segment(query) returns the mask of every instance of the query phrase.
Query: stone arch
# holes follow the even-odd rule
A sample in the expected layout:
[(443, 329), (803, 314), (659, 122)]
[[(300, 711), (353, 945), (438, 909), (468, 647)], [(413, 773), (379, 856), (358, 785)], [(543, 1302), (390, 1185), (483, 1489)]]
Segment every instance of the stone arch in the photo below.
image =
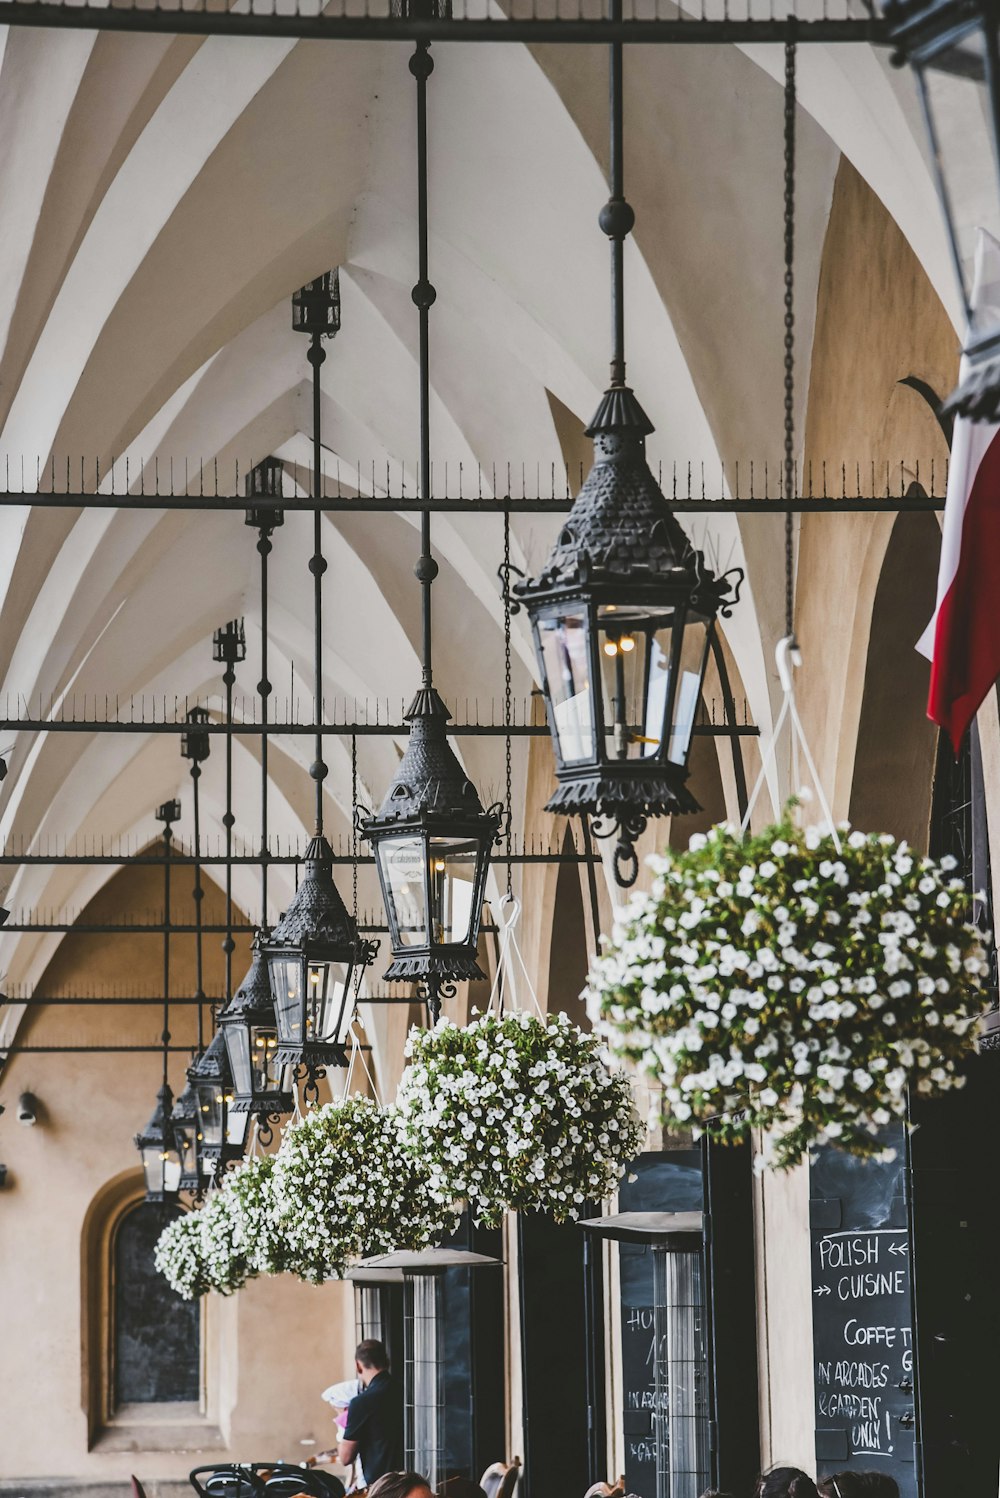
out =
[(926, 716), (929, 662), (913, 648), (933, 607), (940, 542), (939, 528), (933, 513), (899, 514), (887, 545), (873, 605), (850, 805), (850, 820), (862, 830), (890, 831), (923, 851), (927, 843), (937, 732)]

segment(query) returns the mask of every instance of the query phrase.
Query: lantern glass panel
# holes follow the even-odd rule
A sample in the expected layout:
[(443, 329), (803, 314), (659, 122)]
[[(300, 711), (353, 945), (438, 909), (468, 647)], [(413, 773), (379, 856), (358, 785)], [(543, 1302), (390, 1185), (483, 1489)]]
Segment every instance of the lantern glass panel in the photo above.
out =
[(394, 919), (396, 941), (399, 945), (424, 946), (428, 940), (425, 902), (426, 896), (424, 873), (425, 860), (423, 839), (418, 836), (381, 839), (377, 846), (377, 856), (379, 860), (384, 888)]
[(162, 1143), (154, 1143), (143, 1147), (141, 1152), (147, 1193), (152, 1196), (160, 1196), (178, 1192), (181, 1170), (180, 1157), (174, 1149), (165, 1149)]
[(230, 1068), (233, 1078), (234, 1093), (244, 1098), (249, 1098), (252, 1093), (251, 1042), (247, 1025), (240, 1023), (227, 1023), (223, 1026)]
[(563, 764), (593, 759), (595, 754), (593, 714), (590, 693), (591, 675), (586, 611), (582, 608), (577, 611), (551, 614), (540, 618), (537, 625), (539, 648), (553, 723)]
[(975, 339), (1000, 329), (1000, 287), (990, 275), (979, 289), (975, 312), (971, 311), (979, 227), (1000, 239), (1000, 204), (994, 112), (991, 98), (986, 41), (986, 27), (996, 28), (997, 22), (983, 18), (960, 34), (936, 45), (931, 56), (922, 56), (917, 67), (939, 185), (953, 240), (953, 249), (971, 335)]
[(604, 605), (598, 611), (599, 644), (606, 753), (609, 758), (620, 760), (652, 757), (660, 752), (669, 674), (673, 613)]
[(430, 839), (430, 880), (432, 928), (432, 943), (437, 944), (461, 944), (469, 941), (473, 918), (473, 902), (479, 853), (478, 841), (435, 837)]
[(272, 1025), (250, 1026), (250, 1051), (252, 1091), (254, 1096), (281, 1091), (286, 1069), (276, 1061), (277, 1043), (277, 1029)]
[(707, 660), (708, 636), (708, 623), (704, 618), (689, 614), (686, 620), (679, 656), (677, 685), (672, 692), (670, 732), (667, 757), (672, 764), (685, 765), (690, 749), (692, 733), (701, 698), (701, 692)]
[(184, 1118), (186, 1119), (173, 1121), (174, 1134), (179, 1154), (182, 1174), (191, 1175), (195, 1170), (199, 1132), (197, 1120)]
[(199, 1081), (195, 1087), (201, 1133), (204, 1144), (209, 1148), (216, 1148), (221, 1145), (223, 1136), (223, 1120), (224, 1097), (221, 1083), (213, 1079)]
[(305, 1044), (336, 1044), (342, 1042), (350, 1021), (350, 1011), (346, 1001), (351, 972), (351, 965), (328, 960), (306, 959), (294, 953), (279, 954), (270, 959), (270, 973), (277, 1020), (278, 1035), (283, 1044), (298, 1046)]
[(251, 1113), (247, 1111), (234, 1112), (229, 1108), (226, 1119), (226, 1143), (231, 1146), (241, 1148), (245, 1145)]

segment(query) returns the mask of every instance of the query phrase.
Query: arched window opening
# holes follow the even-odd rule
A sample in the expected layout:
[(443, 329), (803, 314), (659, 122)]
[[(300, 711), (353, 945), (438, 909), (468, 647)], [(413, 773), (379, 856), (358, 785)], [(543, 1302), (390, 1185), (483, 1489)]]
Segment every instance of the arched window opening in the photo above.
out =
[(165, 1225), (178, 1213), (177, 1207), (140, 1201), (126, 1211), (117, 1223), (111, 1255), (112, 1355), (112, 1411), (116, 1413), (126, 1406), (160, 1404), (199, 1404), (201, 1397), (201, 1317), (199, 1301), (186, 1302), (170, 1288), (154, 1266), (154, 1246)]

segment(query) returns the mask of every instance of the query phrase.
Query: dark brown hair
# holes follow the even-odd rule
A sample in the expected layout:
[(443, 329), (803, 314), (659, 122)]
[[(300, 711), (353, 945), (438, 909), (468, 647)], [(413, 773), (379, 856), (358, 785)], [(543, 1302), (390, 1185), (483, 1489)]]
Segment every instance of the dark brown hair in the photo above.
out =
[(368, 1498), (409, 1498), (410, 1493), (421, 1488), (430, 1490), (430, 1486), (426, 1478), (414, 1472), (389, 1472), (377, 1479), (368, 1490)]
[(800, 1469), (782, 1466), (774, 1468), (769, 1472), (760, 1476), (755, 1491), (754, 1498), (818, 1498), (816, 1484)]
[(362, 1367), (379, 1371), (387, 1370), (389, 1366), (389, 1358), (384, 1344), (380, 1341), (373, 1339), (364, 1339), (357, 1347), (355, 1353), (355, 1359)]
[(887, 1474), (873, 1471), (854, 1472), (846, 1471), (822, 1479), (819, 1484), (819, 1491), (823, 1498), (899, 1498), (899, 1488), (894, 1479)]

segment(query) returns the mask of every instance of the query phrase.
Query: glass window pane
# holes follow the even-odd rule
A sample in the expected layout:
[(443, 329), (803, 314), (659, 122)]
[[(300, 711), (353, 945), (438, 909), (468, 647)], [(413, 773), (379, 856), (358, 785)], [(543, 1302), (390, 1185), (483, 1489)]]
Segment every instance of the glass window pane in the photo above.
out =
[(642, 709), (648, 645), (648, 637), (644, 630), (614, 615), (602, 619), (599, 638), (606, 751), (608, 758), (622, 760), (641, 757), (650, 749), (655, 753), (660, 741), (647, 745)]
[(590, 672), (586, 615), (581, 614), (549, 616), (538, 620), (538, 633), (547, 689), (561, 756), (564, 764), (594, 758), (594, 735), (590, 688)]
[(422, 838), (417, 837), (382, 840), (378, 847), (378, 857), (380, 862), (386, 898), (391, 904), (399, 939), (403, 944), (421, 946), (427, 943), (425, 910), (424, 849)]
[(351, 1017), (349, 1005), (345, 1005), (345, 995), (351, 970), (341, 963), (307, 963), (306, 1000), (306, 1039), (320, 1043), (338, 1043), (342, 1041)]
[(704, 620), (688, 615), (681, 648), (679, 678), (672, 705), (672, 725), (667, 757), (673, 764), (684, 765), (688, 756), (692, 733), (701, 698), (701, 686), (704, 672), (707, 643), (707, 625)]
[(213, 1147), (221, 1143), (223, 1128), (223, 1097), (221, 1086), (215, 1082), (200, 1082), (196, 1087), (201, 1135), (207, 1146)]
[(251, 1028), (251, 1057), (253, 1077), (253, 1092), (257, 1094), (280, 1091), (284, 1068), (277, 1063), (276, 1057), (278, 1041), (276, 1028), (270, 1026), (256, 1026)]
[(250, 1044), (247, 1029), (242, 1025), (233, 1025), (227, 1024), (224, 1028), (228, 1059), (233, 1078), (235, 1092), (244, 1097), (249, 1097), (251, 1090)]
[(457, 841), (434, 837), (431, 841), (431, 882), (432, 938), (435, 943), (464, 943), (469, 939), (472, 923), (478, 845), (476, 841)]
[(302, 1006), (300, 1001), (301, 965), (294, 957), (278, 955), (268, 960), (271, 988), (274, 1001), (278, 1032), (284, 1040), (292, 1044), (300, 1044), (302, 1039)]

